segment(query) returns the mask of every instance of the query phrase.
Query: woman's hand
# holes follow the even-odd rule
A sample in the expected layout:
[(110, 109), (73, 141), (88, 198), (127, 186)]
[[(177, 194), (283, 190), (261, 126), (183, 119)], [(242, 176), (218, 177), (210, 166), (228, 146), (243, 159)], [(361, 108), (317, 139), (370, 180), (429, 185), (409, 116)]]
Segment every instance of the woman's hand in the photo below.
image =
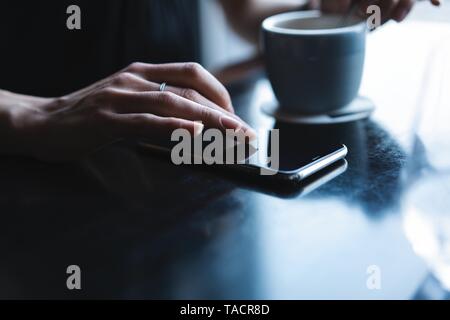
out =
[[(325, 12), (346, 14), (354, 2), (358, 2), (359, 10), (360, 14), (365, 17), (368, 6), (373, 5), (377, 5), (380, 7), (382, 16), (382, 23), (392, 19), (399, 22), (404, 20), (415, 4), (416, 0), (322, 0), (321, 10)], [(433, 5), (440, 6), (440, 1), (438, 0), (429, 0)]]
[[(152, 139), (156, 137), (169, 138), (174, 129), (185, 128), (193, 135), (198, 135), (204, 126), (218, 128), (222, 130), (231, 129), (244, 132), (251, 138), (255, 135), (254, 131), (242, 120), (234, 114), (229, 94), (222, 84), (198, 64), (193, 63), (153, 65), (141, 63), (134, 63), (123, 70), (91, 86), (74, 93), (58, 98), (38, 98), (6, 93), (0, 94), (0, 130), (7, 141), (0, 138), (0, 144), (6, 145), (16, 153), (28, 154), (45, 161), (65, 161), (79, 158), (102, 146), (122, 139), (135, 138)], [(164, 92), (160, 92), (160, 85), (164, 82), (168, 83)]]

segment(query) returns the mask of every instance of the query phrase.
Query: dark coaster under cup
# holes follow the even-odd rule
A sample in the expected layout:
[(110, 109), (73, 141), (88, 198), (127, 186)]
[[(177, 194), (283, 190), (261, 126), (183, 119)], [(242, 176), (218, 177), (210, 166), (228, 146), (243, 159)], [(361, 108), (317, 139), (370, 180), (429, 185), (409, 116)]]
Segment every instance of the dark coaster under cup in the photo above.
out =
[(318, 125), (325, 124), (333, 124), (351, 122), (364, 119), (369, 118), (375, 109), (373, 102), (368, 98), (359, 96), (355, 100), (345, 107), (327, 114), (313, 115), (308, 115), (293, 113), (282, 109), (277, 102), (266, 104), (262, 106), (263, 112), (279, 121), (283, 122), (301, 124), (314, 124)]

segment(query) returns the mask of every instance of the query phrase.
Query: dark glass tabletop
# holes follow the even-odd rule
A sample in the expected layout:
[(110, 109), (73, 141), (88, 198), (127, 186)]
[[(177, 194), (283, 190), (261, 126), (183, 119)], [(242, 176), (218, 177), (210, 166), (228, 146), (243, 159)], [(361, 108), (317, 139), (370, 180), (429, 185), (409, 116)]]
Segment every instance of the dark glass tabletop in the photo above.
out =
[[(317, 183), (298, 187), (287, 195), (273, 186), (265, 186), (249, 181), (246, 176), (236, 176), (216, 170), (187, 166), (175, 166), (162, 159), (147, 154), (128, 144), (118, 144), (101, 150), (81, 163), (50, 165), (23, 158), (1, 156), (0, 161), (0, 243), (2, 255), (0, 265), (0, 298), (157, 298), (272, 299), (355, 298), (362, 299), (395, 298), (406, 299), (414, 296), (427, 274), (426, 266), (414, 253), (403, 232), (400, 202), (402, 198), (401, 177), (406, 158), (407, 126), (396, 125), (404, 116), (397, 111), (389, 113), (389, 108), (409, 109), (401, 96), (382, 91), (372, 81), (384, 79), (381, 70), (364, 83), (362, 91), (376, 103), (377, 110), (371, 119), (326, 126), (297, 126), (284, 129), (292, 134), (307, 135), (319, 141), (336, 140), (346, 144), (349, 150), (346, 170), (329, 181), (324, 177)], [(230, 89), (237, 113), (258, 129), (282, 126), (261, 111), (261, 105), (273, 99), (268, 81), (262, 76)], [(79, 265), (82, 273), (82, 290), (69, 291), (66, 287), (66, 268), (70, 265)], [(382, 289), (370, 290), (367, 285), (368, 273), (372, 265), (382, 270)], [(389, 28), (376, 36), (373, 42), (388, 41)], [(367, 71), (385, 62), (368, 57)]]

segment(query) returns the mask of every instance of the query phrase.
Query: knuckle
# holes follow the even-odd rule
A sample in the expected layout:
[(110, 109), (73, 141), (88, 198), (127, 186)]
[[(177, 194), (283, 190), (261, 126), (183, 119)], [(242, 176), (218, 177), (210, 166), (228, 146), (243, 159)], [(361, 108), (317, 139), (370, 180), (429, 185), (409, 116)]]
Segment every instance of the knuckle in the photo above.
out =
[(171, 128), (175, 129), (177, 128), (181, 128), (182, 126), (182, 121), (178, 118), (172, 117), (168, 117), (166, 121), (167, 121), (167, 125)]
[(135, 76), (132, 73), (128, 72), (122, 72), (120, 73), (114, 77), (113, 82), (113, 84), (119, 86), (123, 86), (135, 80)]
[(184, 66), (184, 70), (185, 72), (188, 76), (193, 78), (200, 77), (201, 75), (204, 71), (203, 67), (199, 64), (194, 62), (189, 62), (191, 63), (186, 63)]
[(99, 123), (104, 123), (108, 124), (113, 123), (114, 120), (110, 112), (101, 108), (96, 108), (93, 112), (92, 119), (94, 122)]
[(181, 93), (181, 96), (189, 100), (195, 101), (198, 100), (199, 96), (199, 94), (196, 90), (190, 89), (183, 89)]
[(99, 105), (101, 106), (105, 105), (109, 105), (112, 100), (116, 98), (119, 95), (118, 91), (111, 87), (107, 87), (99, 90), (93, 94), (90, 98), (91, 102), (95, 105)]
[(198, 120), (200, 120), (208, 122), (213, 119), (213, 114), (212, 110), (206, 107), (202, 107), (201, 110), (201, 119)]
[(133, 114), (135, 115), (130, 115), (131, 120), (135, 123), (138, 124), (145, 124), (151, 121), (153, 117), (149, 114)]
[(147, 64), (140, 62), (134, 62), (130, 64), (126, 69), (127, 70), (130, 72), (137, 72), (141, 70)]
[(159, 104), (167, 106), (173, 105), (175, 102), (175, 96), (172, 92), (166, 91), (158, 93), (157, 98)]

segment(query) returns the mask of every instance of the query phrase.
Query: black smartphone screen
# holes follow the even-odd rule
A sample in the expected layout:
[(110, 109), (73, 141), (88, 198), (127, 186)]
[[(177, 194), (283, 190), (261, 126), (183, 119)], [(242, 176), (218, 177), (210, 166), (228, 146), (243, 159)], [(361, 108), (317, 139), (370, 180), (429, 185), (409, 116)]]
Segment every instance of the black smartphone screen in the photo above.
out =
[[(344, 145), (331, 141), (317, 141), (313, 136), (303, 135), (299, 132), (286, 130), (280, 128), (278, 132), (278, 138), (274, 137), (275, 131), (268, 131), (265, 133), (259, 133), (259, 139), (257, 151), (249, 155), (246, 163), (252, 165), (265, 168), (266, 167), (273, 168), (275, 164), (278, 168), (279, 172), (292, 172), (297, 171), (302, 168), (331, 154), (343, 149)], [(273, 163), (274, 156), (278, 151), (278, 163)], [(278, 148), (273, 146), (274, 142), (278, 144)]]

